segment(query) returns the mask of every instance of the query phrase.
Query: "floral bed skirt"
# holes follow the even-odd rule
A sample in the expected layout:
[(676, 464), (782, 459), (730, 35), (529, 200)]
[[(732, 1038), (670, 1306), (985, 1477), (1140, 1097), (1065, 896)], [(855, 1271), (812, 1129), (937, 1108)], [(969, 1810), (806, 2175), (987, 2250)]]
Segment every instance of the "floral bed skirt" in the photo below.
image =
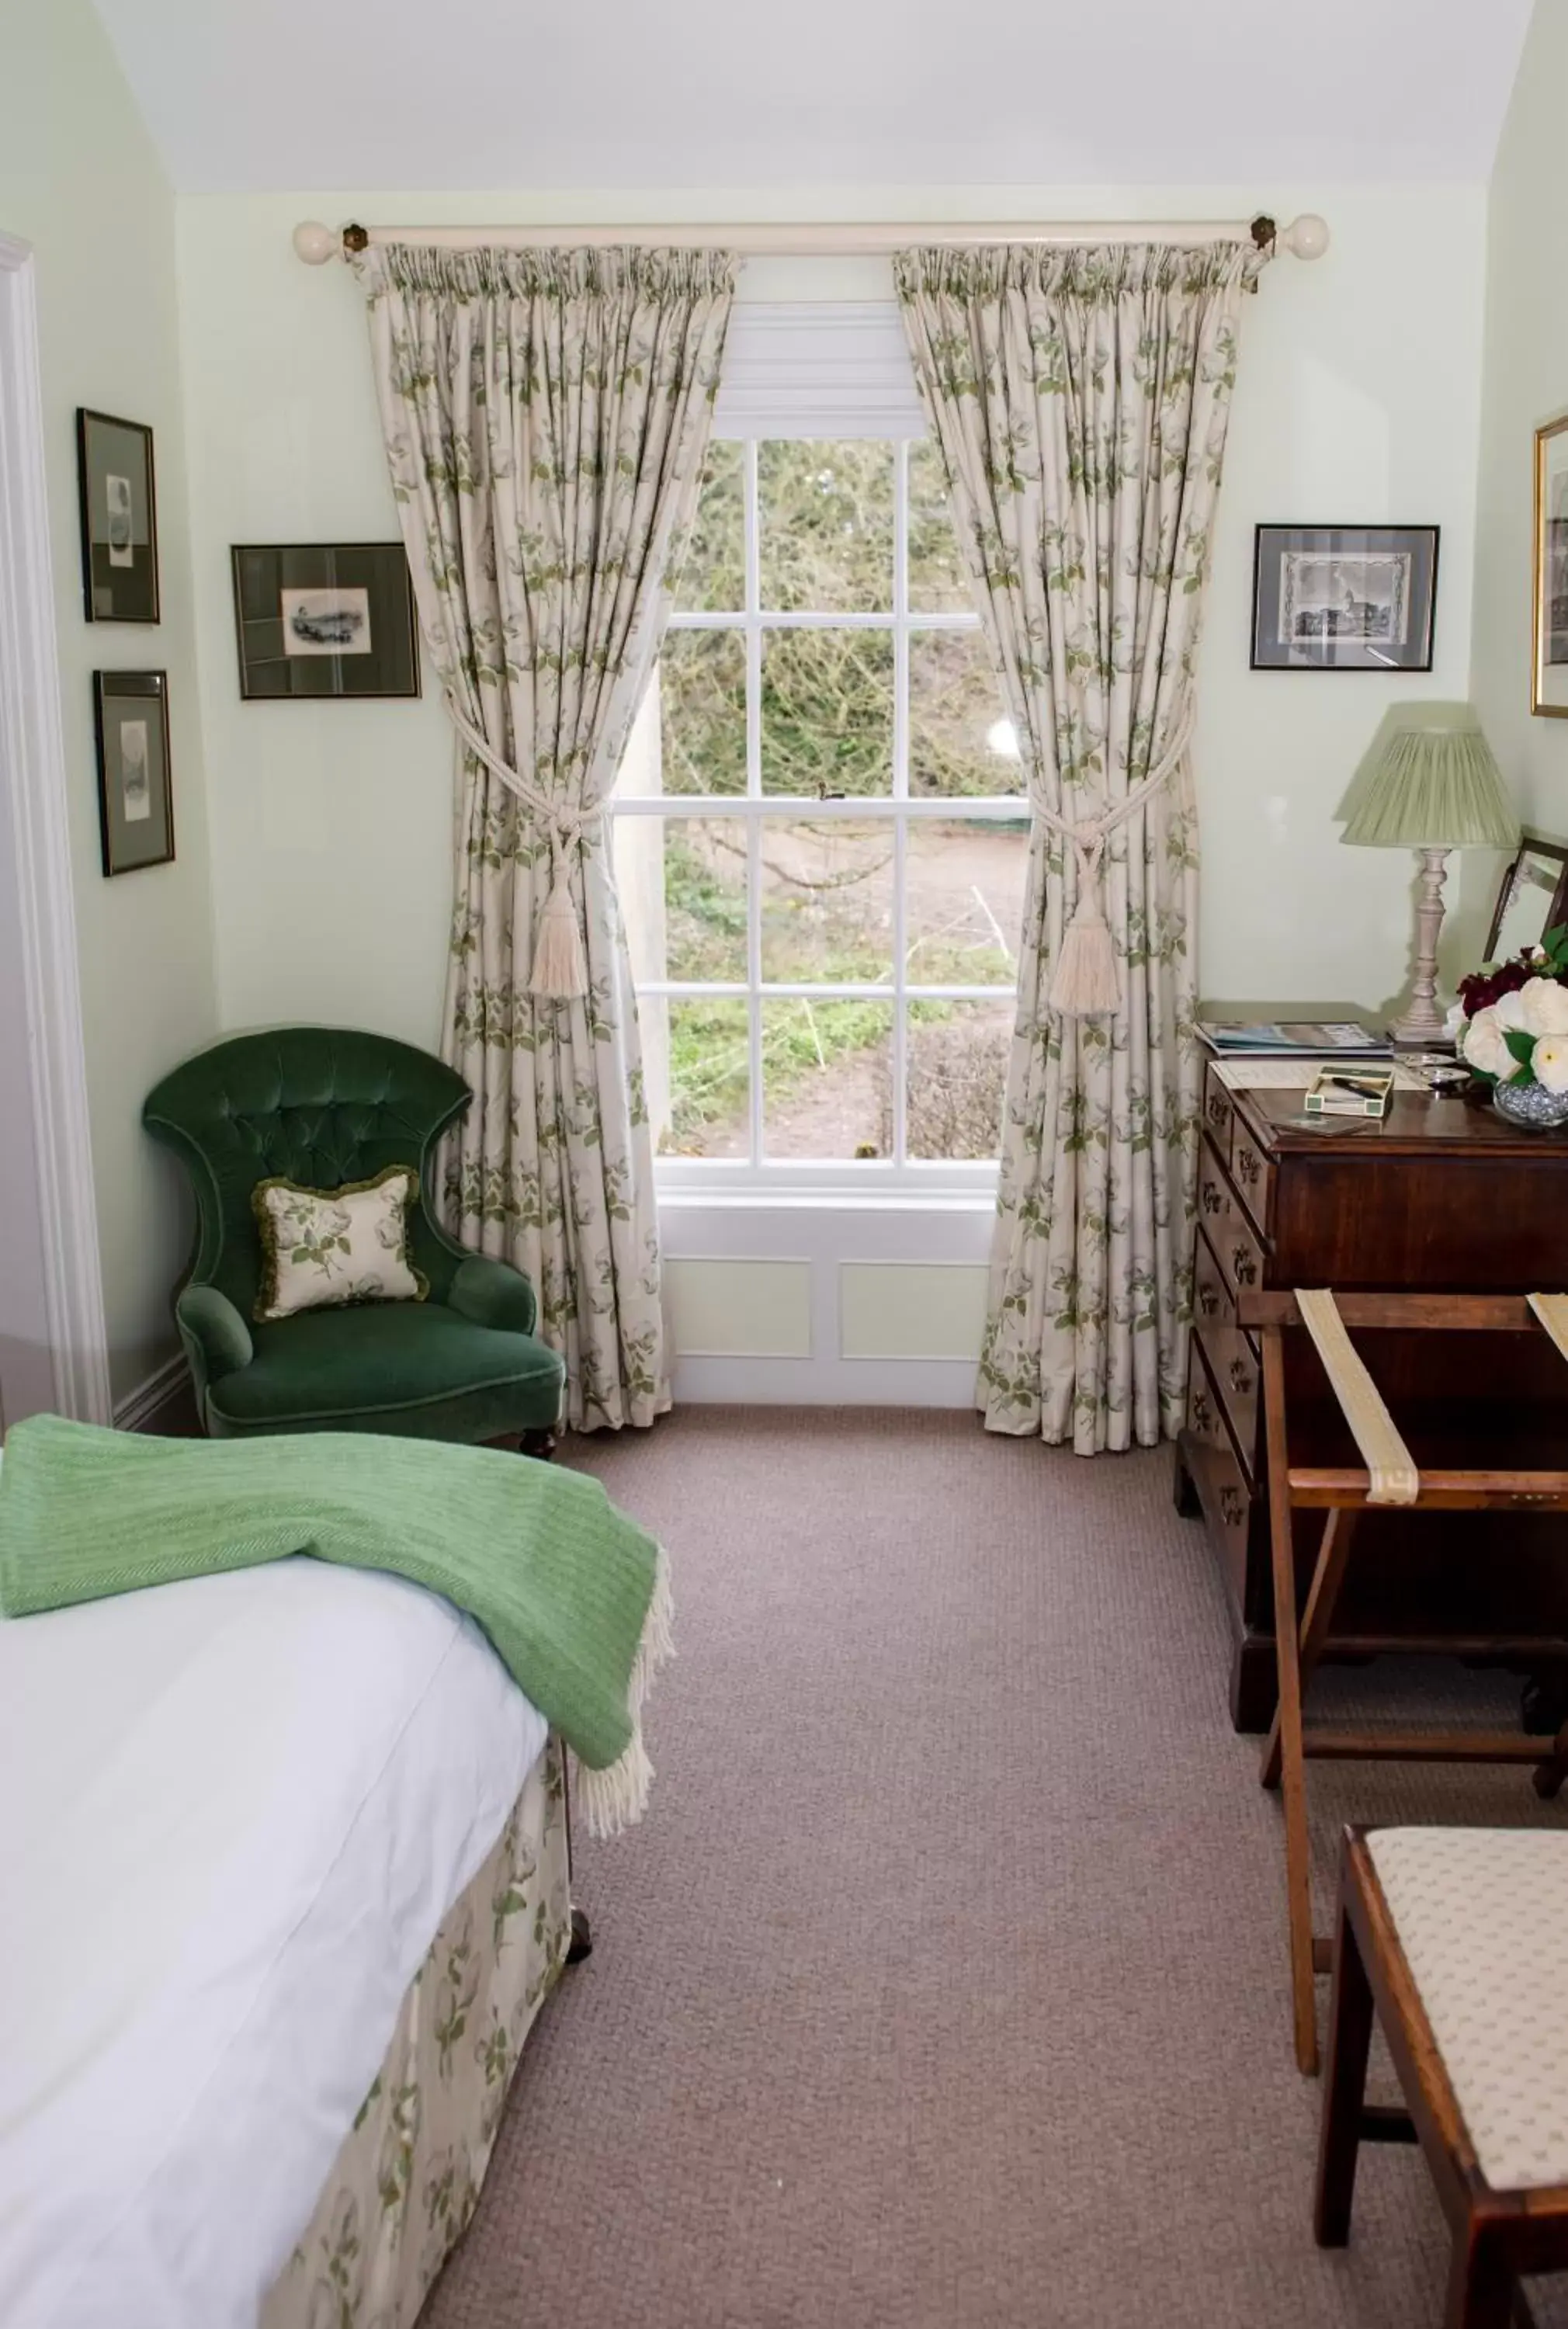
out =
[(570, 1923), (561, 1747), (553, 1736), (524, 1787), (499, 1843), (450, 1910), (407, 1994), (387, 2055), (342, 2149), (309, 2225), (262, 2306), (258, 2329), (408, 2329), (475, 2206), (522, 2041), (565, 1962)]

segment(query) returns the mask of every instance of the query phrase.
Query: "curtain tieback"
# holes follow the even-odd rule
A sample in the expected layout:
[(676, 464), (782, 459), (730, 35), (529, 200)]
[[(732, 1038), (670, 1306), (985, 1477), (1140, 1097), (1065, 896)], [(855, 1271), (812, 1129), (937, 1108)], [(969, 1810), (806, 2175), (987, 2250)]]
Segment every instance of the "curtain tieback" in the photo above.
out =
[(1122, 1002), (1114, 949), (1104, 915), (1103, 879), (1105, 852), (1110, 834), (1136, 814), (1169, 778), (1187, 754), (1196, 715), (1189, 697), (1178, 715), (1171, 742), (1146, 777), (1120, 802), (1082, 820), (1066, 819), (1033, 795), (1032, 806), (1041, 821), (1072, 845), (1077, 873), (1075, 907), (1064, 937), (1047, 999), (1051, 1007), (1065, 1016), (1080, 1017), (1117, 1011)]
[(547, 833), (551, 853), (551, 882), (539, 925), (529, 984), (531, 993), (556, 998), (582, 997), (588, 993), (587, 965), (578, 918), (570, 894), (567, 852), (604, 819), (604, 806), (569, 805), (557, 800), (506, 763), (460, 711), (448, 692), (444, 693), (445, 707), (463, 744), (525, 806)]

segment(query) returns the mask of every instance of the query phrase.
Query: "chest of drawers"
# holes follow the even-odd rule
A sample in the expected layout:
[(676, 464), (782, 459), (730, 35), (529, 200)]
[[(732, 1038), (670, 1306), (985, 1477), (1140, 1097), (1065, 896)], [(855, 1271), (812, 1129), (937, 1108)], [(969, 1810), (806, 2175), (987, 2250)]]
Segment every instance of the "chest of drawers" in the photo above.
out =
[[(1298, 1091), (1231, 1091), (1212, 1061), (1205, 1083), (1186, 1410), (1176, 1457), (1178, 1508), (1204, 1519), (1220, 1566), (1234, 1630), (1231, 1714), (1239, 1730), (1266, 1728), (1273, 1705), (1272, 1602), (1258, 1343), (1237, 1319), (1237, 1297), (1250, 1288), (1486, 1292), (1568, 1288), (1568, 1137), (1521, 1133), (1464, 1100), (1398, 1093), (1385, 1121), (1306, 1119)], [(1392, 1645), (1449, 1651), (1554, 1680), (1568, 1677), (1568, 1523), (1542, 1515), (1377, 1513), (1363, 1518), (1329, 1656), (1363, 1658)], [(1545, 1346), (1499, 1347), (1491, 1337), (1388, 1334), (1369, 1338), (1366, 1353), (1419, 1462), (1437, 1449), (1471, 1460), (1563, 1461), (1568, 1443), (1568, 1367)], [(1310, 1351), (1291, 1349), (1287, 1372), (1293, 1462), (1357, 1461)], [(1321, 1521), (1301, 1514), (1296, 1551), (1304, 1585)]]

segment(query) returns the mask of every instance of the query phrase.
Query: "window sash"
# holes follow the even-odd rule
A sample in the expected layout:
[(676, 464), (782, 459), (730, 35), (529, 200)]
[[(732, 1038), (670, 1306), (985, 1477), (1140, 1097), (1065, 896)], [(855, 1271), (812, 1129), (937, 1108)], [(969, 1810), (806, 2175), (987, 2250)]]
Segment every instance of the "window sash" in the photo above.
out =
[[(927, 1001), (995, 1002), (1016, 995), (1016, 983), (934, 984), (907, 978), (906, 833), (911, 824), (930, 821), (983, 824), (1028, 820), (1030, 803), (1022, 789), (984, 796), (912, 797), (909, 790), (910, 637), (915, 634), (980, 632), (980, 618), (974, 611), (912, 609), (909, 604), (908, 552), (910, 435), (895, 440), (893, 603), (889, 609), (850, 613), (767, 609), (761, 605), (758, 435), (745, 437), (743, 469), (745, 606), (737, 609), (675, 611), (668, 619), (670, 631), (733, 631), (744, 636), (746, 652), (746, 793), (615, 793), (613, 816), (739, 820), (746, 831), (747, 919), (746, 977), (723, 981), (640, 979), (639, 994), (671, 1001), (737, 1000), (748, 1003), (748, 1155), (746, 1159), (660, 1157), (656, 1168), (661, 1189), (740, 1193), (792, 1193), (814, 1199), (918, 1193), (927, 1197), (990, 1195), (995, 1189), (998, 1161), (915, 1158), (907, 1155), (907, 1006)], [(764, 791), (761, 721), (763, 645), (770, 631), (850, 630), (890, 634), (894, 648), (892, 754), (887, 793), (837, 798)], [(894, 844), (892, 979), (878, 982), (769, 980), (762, 973), (762, 842), (766, 819), (817, 822), (879, 820), (891, 825)], [(882, 1159), (770, 1159), (765, 1146), (762, 1005), (791, 999), (878, 1001), (891, 1004), (894, 1154)]]

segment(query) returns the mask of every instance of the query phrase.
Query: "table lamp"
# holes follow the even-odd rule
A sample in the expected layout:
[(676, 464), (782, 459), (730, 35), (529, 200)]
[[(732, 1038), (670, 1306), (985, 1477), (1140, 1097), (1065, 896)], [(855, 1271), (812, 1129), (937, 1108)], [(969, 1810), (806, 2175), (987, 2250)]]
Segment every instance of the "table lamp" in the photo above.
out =
[(1397, 1047), (1423, 1047), (1446, 1041), (1444, 1015), (1436, 1002), (1437, 951), (1444, 909), (1442, 894), (1449, 851), (1470, 846), (1511, 852), (1519, 842), (1520, 825), (1474, 708), (1464, 702), (1416, 702), (1395, 706), (1387, 713), (1357, 773), (1340, 813), (1347, 820), (1341, 837), (1347, 844), (1415, 850), (1422, 860), (1415, 915), (1415, 978), (1409, 1009), (1390, 1032)]

